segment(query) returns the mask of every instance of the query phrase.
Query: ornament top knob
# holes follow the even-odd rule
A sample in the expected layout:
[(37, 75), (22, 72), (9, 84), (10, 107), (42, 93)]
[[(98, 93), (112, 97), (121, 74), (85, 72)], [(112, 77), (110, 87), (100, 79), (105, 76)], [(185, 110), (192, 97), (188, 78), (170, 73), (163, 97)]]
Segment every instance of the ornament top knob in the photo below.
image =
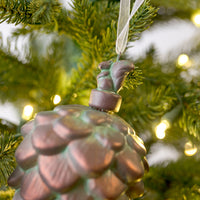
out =
[(123, 85), (124, 80), (128, 74), (128, 73), (134, 69), (134, 64), (130, 61), (126, 60), (122, 60), (114, 63), (111, 61), (105, 61), (99, 64), (99, 67), (101, 70), (100, 74), (97, 77), (97, 88), (92, 90), (90, 97), (89, 105), (94, 108), (104, 111), (111, 111), (118, 112), (120, 108), (121, 104), (121, 97), (118, 93), (122, 87)]

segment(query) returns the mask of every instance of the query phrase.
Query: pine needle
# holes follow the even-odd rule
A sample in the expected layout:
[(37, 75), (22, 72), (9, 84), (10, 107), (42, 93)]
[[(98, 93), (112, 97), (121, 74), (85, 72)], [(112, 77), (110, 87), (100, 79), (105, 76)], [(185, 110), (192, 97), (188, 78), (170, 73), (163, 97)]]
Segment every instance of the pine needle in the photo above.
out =
[(13, 171), (16, 166), (16, 164), (14, 156), (15, 151), (20, 142), (21, 142), (22, 138), (19, 134), (14, 135), (14, 134), (4, 128), (3, 127), (0, 131), (1, 131), (0, 136), (0, 187), (4, 186), (2, 185), (7, 185), (7, 180), (10, 175)]

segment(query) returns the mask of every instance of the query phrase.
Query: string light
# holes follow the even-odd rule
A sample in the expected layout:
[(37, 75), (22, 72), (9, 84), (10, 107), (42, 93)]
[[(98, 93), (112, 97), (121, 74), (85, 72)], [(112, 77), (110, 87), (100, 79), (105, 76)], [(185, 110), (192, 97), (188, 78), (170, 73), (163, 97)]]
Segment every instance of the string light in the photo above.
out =
[(177, 64), (180, 66), (185, 66), (189, 64), (189, 56), (185, 54), (181, 54), (181, 56), (180, 54), (177, 60)]
[(161, 123), (157, 125), (155, 129), (155, 133), (157, 138), (160, 139), (164, 139), (166, 135), (165, 131), (170, 127), (169, 121), (165, 120), (163, 120), (160, 122)]
[(193, 144), (191, 142), (187, 142), (185, 145), (185, 149), (184, 152), (186, 156), (192, 156), (196, 154), (197, 152), (197, 147)]
[(53, 98), (53, 102), (55, 106), (56, 105), (60, 103), (61, 101), (61, 97), (60, 96), (56, 94)]
[(200, 12), (198, 12), (192, 15), (192, 22), (198, 27), (200, 27)]
[(30, 105), (26, 105), (23, 110), (22, 117), (24, 120), (28, 120), (32, 117), (33, 113), (33, 107)]

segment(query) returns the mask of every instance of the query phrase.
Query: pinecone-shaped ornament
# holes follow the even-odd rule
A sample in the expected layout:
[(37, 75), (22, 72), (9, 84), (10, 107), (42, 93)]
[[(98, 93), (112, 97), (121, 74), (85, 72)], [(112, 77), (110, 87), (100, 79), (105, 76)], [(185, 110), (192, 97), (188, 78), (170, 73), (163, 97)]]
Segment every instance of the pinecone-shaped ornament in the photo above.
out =
[(13, 200), (113, 200), (128, 200), (142, 195), (144, 191), (144, 186), (141, 179), (148, 168), (147, 162), (145, 158), (146, 151), (142, 141), (135, 133), (132, 127), (122, 119), (112, 113), (118, 111), (120, 107), (121, 98), (117, 93), (121, 88), (124, 78), (133, 68), (133, 64), (129, 61), (120, 61), (113, 63), (107, 60), (99, 65), (101, 72), (98, 76), (98, 88), (92, 91), (90, 99), (90, 107), (79, 105), (64, 105), (56, 107), (53, 111), (47, 111), (38, 113), (35, 119), (25, 124), (21, 130), (24, 139), (16, 151), (16, 159), (18, 166), (8, 180), (9, 185), (17, 189)]

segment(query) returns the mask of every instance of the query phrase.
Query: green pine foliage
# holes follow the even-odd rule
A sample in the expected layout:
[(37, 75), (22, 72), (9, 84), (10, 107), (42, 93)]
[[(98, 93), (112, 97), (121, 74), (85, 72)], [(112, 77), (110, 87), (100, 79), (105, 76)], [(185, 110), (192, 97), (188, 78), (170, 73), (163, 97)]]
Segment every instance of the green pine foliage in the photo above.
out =
[[(67, 71), (69, 66), (66, 64), (64, 68), (62, 56), (64, 57), (62, 49), (56, 50), (59, 46), (59, 48), (64, 45), (67, 45), (65, 40), (61, 39), (60, 41), (55, 40), (47, 47), (47, 51), (43, 52), (43, 47), (38, 44), (41, 39), (37, 41), (33, 38), (36, 36), (29, 36), (33, 39), (29, 46), (26, 50), (27, 54), (26, 59), (21, 61), (17, 59), (17, 57), (11, 54), (10, 48), (6, 49), (2, 47), (0, 51), (1, 66), (0, 71), (0, 96), (2, 102), (9, 101), (17, 101), (20, 99), (24, 100), (18, 103), (19, 106), (23, 106), (24, 102), (31, 102), (36, 105), (36, 109), (51, 109), (53, 105), (51, 101), (46, 105), (46, 99), (50, 100), (55, 93), (66, 94), (63, 92), (65, 85), (66, 78), (65, 71)], [(46, 74), (53, 74), (45, 78)], [(56, 35), (52, 35), (52, 37), (56, 38)], [(26, 76), (23, 76), (25, 72)], [(57, 52), (60, 50), (60, 53)]]
[(167, 8), (172, 9), (178, 11), (192, 11), (196, 8), (197, 10), (200, 6), (200, 4), (199, 0), (193, 0), (189, 1), (185, 0), (178, 0), (174, 1), (172, 0), (164, 1), (166, 0), (162, 0), (156, 1), (158, 0), (152, 0), (152, 4), (153, 2), (156, 6), (157, 5)]
[(8, 184), (7, 183), (7, 180), (9, 176), (12, 172), (16, 166), (14, 155), (16, 149), (19, 144), (22, 140), (22, 138), (19, 134), (15, 134), (6, 129), (1, 127), (0, 144), (1, 149), (0, 150), (0, 184), (0, 188), (4, 185)]
[[(3, 38), (0, 36), (0, 99), (2, 103), (9, 101), (16, 105), (20, 113), (25, 104), (32, 104), (36, 113), (43, 110), (49, 110), (54, 108), (52, 99), (55, 94), (59, 94), (62, 98), (61, 104), (81, 104), (88, 105), (90, 91), (96, 87), (96, 77), (99, 72), (98, 65), (101, 61), (110, 60), (116, 61), (115, 45), (117, 29), (117, 23), (119, 8), (119, 0), (72, 0), (72, 10), (65, 9), (60, 1), (56, 0), (0, 0), (0, 22), (4, 22), (19, 25), (7, 42), (7, 46), (3, 45)], [(196, 75), (190, 82), (182, 78), (182, 72), (187, 73), (188, 69), (178, 68), (175, 60), (165, 64), (159, 62), (156, 58), (156, 50), (154, 46), (146, 55), (135, 62), (135, 70), (128, 75), (124, 84), (124, 89), (120, 91), (123, 101), (119, 115), (132, 125), (138, 134), (147, 135), (145, 142), (148, 151), (158, 140), (155, 136), (155, 126), (164, 118), (168, 117), (171, 124), (163, 144), (169, 144), (175, 147), (179, 152), (183, 152), (185, 142), (191, 140), (199, 150), (200, 134), (200, 78)], [(187, 158), (183, 154), (177, 162), (150, 167), (150, 172), (145, 176), (146, 195), (140, 199), (147, 200), (199, 200), (199, 156)], [(166, 1), (146, 0), (137, 12), (130, 22), (129, 41), (138, 40), (143, 32), (153, 24), (177, 17), (190, 19), (191, 13), (199, 8), (199, 1), (174, 0)], [(0, 120), (0, 199), (11, 199), (14, 191), (8, 187), (6, 181), (16, 165), (14, 157), (15, 150), (22, 138), (15, 129), (5, 126)], [(21, 37), (26, 38), (28, 42), (23, 50), (24, 54), (18, 49), (17, 44)], [(190, 52), (190, 56), (198, 56), (200, 51), (200, 43)], [(121, 59), (126, 59), (126, 55), (122, 55)], [(13, 53), (13, 43), (15, 47), (15, 53)], [(158, 6), (160, 10), (157, 16)], [(198, 70), (200, 66), (195, 66)]]
[(141, 200), (159, 200), (163, 199), (178, 200), (199, 200), (200, 193), (199, 189), (200, 179), (200, 170), (199, 165), (200, 161), (190, 157), (189, 158), (181, 157), (178, 161), (174, 163), (170, 163), (169, 165), (165, 166), (159, 166), (151, 167), (150, 172), (145, 176), (146, 189), (149, 193)]
[[(117, 13), (119, 8), (119, 4), (113, 3), (112, 6), (107, 2), (104, 2), (93, 4), (86, 0), (84, 1), (75, 1), (73, 7), (74, 9), (71, 14), (72, 16), (71, 21), (73, 32), (72, 38), (76, 41), (80, 47), (82, 51), (82, 57), (80, 58), (78, 71), (75, 71), (72, 77), (73, 78), (71, 83), (67, 89), (67, 98), (63, 103), (77, 103), (77, 96), (79, 97), (79, 101), (82, 97), (88, 99), (89, 92), (86, 91), (84, 95), (82, 91), (86, 89), (84, 88), (90, 89), (95, 88), (96, 82), (96, 77), (98, 70), (96, 70), (99, 63), (105, 60), (116, 59), (115, 47), (117, 24)], [(131, 21), (131, 27), (136, 27), (130, 30), (129, 39), (135, 40), (139, 38), (140, 34), (152, 24), (152, 19), (155, 17), (157, 9), (151, 6), (149, 1), (146, 1), (142, 7), (138, 10), (137, 14)], [(138, 71), (135, 71), (135, 75), (132, 80), (137, 79), (137, 81), (131, 81), (137, 86), (141, 78), (139, 69)], [(110, 18), (107, 17), (108, 13), (112, 13)], [(89, 76), (91, 81), (88, 83)], [(88, 101), (83, 99), (81, 102)], [(129, 84), (130, 88), (133, 85)], [(83, 94), (78, 94), (81, 92)], [(105, 23), (101, 23), (104, 21)]]
[[(179, 121), (180, 125), (180, 126), (184, 131), (186, 133), (190, 135), (192, 139), (191, 140), (198, 145), (200, 140), (200, 122), (199, 117), (200, 105), (199, 101), (194, 101), (190, 104), (185, 106), (184, 110), (183, 108), (183, 113)], [(198, 97), (198, 94), (197, 95)]]
[(27, 24), (43, 24), (52, 23), (54, 20), (58, 15), (61, 9), (59, 2), (56, 0), (38, 0), (34, 1), (18, 0), (1, 0), (0, 3), (0, 16), (1, 22), (6, 21), (9, 23), (20, 24), (20, 23)]
[(4, 188), (0, 190), (0, 196), (2, 200), (5, 200), (3, 199), (7, 200), (12, 199), (13, 195), (14, 197), (15, 190), (11, 188), (7, 187), (4, 187)]

